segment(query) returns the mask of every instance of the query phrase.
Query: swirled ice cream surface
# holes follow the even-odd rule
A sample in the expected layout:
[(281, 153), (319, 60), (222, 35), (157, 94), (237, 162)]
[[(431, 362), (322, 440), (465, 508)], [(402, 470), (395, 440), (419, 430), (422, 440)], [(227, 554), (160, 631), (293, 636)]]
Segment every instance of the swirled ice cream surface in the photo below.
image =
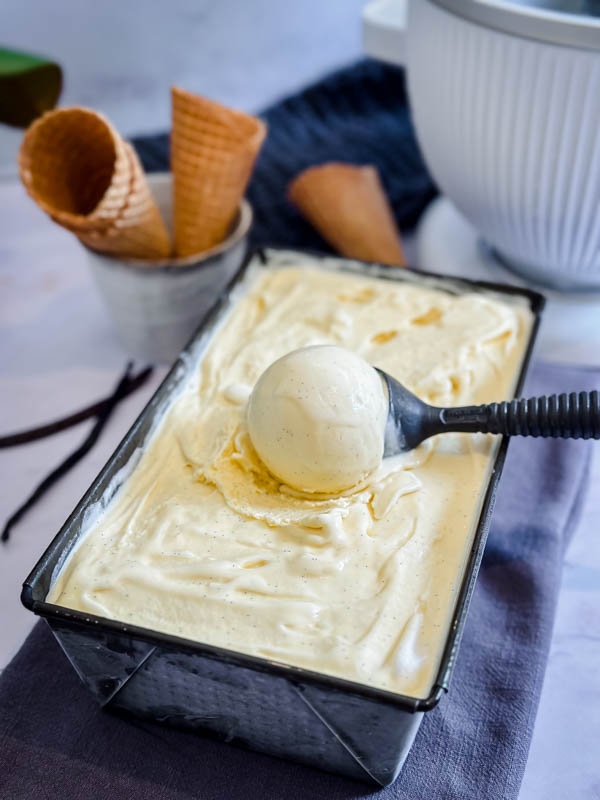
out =
[(53, 584), (47, 600), (63, 606), (417, 697), (427, 697), (436, 674), (498, 441), (490, 435), (448, 434), (428, 441), (409, 453), (385, 461), (358, 485), (339, 494), (308, 494), (289, 488), (270, 475), (252, 448), (245, 421), (246, 400), (256, 380), (273, 361), (296, 348), (314, 344), (341, 344), (392, 375), (427, 402), (442, 405), (482, 403), (511, 397), (533, 320), (528, 307), (480, 292), (457, 295), (413, 281), (396, 281), (319, 269), (316, 261), (298, 256), (296, 267), (254, 269), (246, 290), (214, 335), (146, 445), (141, 458), (112, 501), (92, 522)]

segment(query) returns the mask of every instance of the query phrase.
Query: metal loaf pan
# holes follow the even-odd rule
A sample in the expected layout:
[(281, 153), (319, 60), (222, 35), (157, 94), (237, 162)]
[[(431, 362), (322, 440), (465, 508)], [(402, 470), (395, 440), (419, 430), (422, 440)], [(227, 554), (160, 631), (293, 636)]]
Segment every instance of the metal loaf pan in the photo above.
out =
[[(471, 596), (484, 549), (508, 441), (504, 438), (497, 452), (454, 610), (437, 677), (428, 698), (418, 699), (100, 617), (46, 603), (51, 582), (84, 530), (85, 514), (94, 503), (108, 504), (123, 481), (124, 469), (144, 442), (187, 374), (190, 360), (196, 357), (235, 302), (231, 291), (241, 282), (249, 266), (258, 262), (268, 268), (294, 264), (294, 252), (271, 249), (250, 254), (122, 442), (27, 578), (21, 595), (24, 606), (46, 619), (77, 674), (103, 707), (127, 711), (138, 716), (210, 733), (226, 741), (385, 786), (397, 777), (425, 712), (433, 709), (448, 688)], [(542, 296), (527, 290), (315, 255), (315, 263), (323, 268), (438, 286), (452, 293), (491, 290), (500, 295), (523, 297), (536, 316), (516, 389), (521, 390), (544, 303)]]

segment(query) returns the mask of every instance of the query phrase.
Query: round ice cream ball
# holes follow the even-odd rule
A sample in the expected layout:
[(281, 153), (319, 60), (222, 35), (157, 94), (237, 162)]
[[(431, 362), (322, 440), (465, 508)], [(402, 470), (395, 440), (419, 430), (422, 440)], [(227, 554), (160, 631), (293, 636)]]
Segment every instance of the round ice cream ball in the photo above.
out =
[(333, 493), (352, 487), (381, 463), (384, 446), (384, 431), (388, 410), (388, 402), (383, 383), (375, 369), (353, 352), (333, 345), (307, 347), (290, 352), (272, 364), (259, 378), (249, 398), (247, 409), (248, 429), (254, 448), (271, 473), (290, 486), (304, 491)]

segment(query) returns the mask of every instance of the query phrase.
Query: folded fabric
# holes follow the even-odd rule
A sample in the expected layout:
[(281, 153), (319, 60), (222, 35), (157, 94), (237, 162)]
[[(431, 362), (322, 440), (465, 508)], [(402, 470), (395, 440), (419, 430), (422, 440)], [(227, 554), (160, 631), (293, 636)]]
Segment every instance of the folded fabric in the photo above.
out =
[[(378, 792), (364, 784), (155, 724), (117, 717), (99, 708), (82, 684), (44, 622), (40, 622), (0, 679), (0, 796), (17, 800), (34, 797), (84, 797), (89, 800), (213, 798), (217, 800), (278, 799), (350, 800), (361, 797), (415, 800), (516, 798), (525, 766), (548, 652), (564, 550), (572, 533), (585, 488), (590, 452), (589, 442), (546, 439), (511, 441), (488, 544), (471, 606), (449, 694), (425, 718), (401, 774), (395, 784)], [(599, 374), (538, 364), (532, 371), (526, 390), (530, 395), (598, 387)]]

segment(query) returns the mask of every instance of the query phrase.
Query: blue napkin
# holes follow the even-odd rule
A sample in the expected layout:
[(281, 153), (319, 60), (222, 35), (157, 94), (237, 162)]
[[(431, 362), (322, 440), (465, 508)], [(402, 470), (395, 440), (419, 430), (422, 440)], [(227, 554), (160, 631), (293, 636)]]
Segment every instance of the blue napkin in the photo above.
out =
[[(591, 449), (586, 442), (546, 440), (515, 440), (510, 445), (493, 522), (449, 694), (424, 720), (398, 781), (378, 792), (367, 785), (151, 723), (121, 718), (100, 709), (82, 685), (46, 625), (40, 622), (0, 679), (0, 796), (17, 800), (34, 797), (127, 800), (247, 799), (350, 800), (361, 797), (415, 800), (516, 798), (527, 757), (548, 652), (564, 550), (573, 531), (585, 488)], [(412, 224), (435, 191), (418, 153), (406, 105), (402, 71), (366, 61), (334, 76), (267, 111), (270, 133), (250, 189), (256, 213), (255, 242), (326, 248), (299, 218), (283, 194), (288, 180), (302, 167), (332, 158), (378, 165), (398, 219), (404, 227)], [(537, 364), (531, 372), (526, 391), (532, 394), (598, 388), (600, 374)], [(167, 137), (137, 142), (147, 168), (165, 168), (167, 161)]]
[[(333, 74), (316, 84), (266, 110), (261, 116), (268, 123), (268, 135), (258, 159), (248, 193), (255, 214), (251, 237), (252, 244), (307, 248), (330, 251), (329, 247), (286, 198), (286, 186), (302, 169), (329, 161), (376, 165), (391, 205), (401, 229), (411, 228), (437, 191), (426, 169), (415, 138), (408, 104), (403, 70), (366, 59), (350, 67)], [(134, 144), (147, 171), (168, 170), (168, 135), (164, 135), (135, 139)]]

